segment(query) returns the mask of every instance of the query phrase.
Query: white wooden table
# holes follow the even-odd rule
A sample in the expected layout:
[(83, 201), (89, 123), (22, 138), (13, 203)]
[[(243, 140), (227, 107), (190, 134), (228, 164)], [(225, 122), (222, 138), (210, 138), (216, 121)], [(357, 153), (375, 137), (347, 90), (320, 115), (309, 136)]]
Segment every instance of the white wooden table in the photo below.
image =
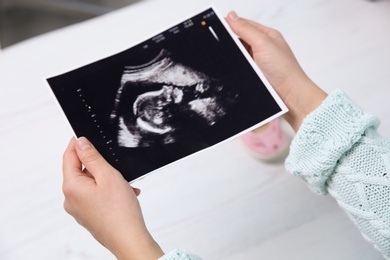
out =
[[(0, 259), (115, 259), (112, 255), (98, 243), (62, 209), (61, 174), (62, 154), (72, 134), (71, 129), (45, 85), (42, 78), (115, 53), (149, 36), (154, 32), (209, 4), (207, 0), (187, 2), (176, 0), (149, 0), (87, 22), (35, 38), (6, 49), (0, 55)], [(140, 200), (149, 229), (165, 251), (180, 247), (209, 259), (382, 259), (381, 255), (361, 237), (359, 232), (331, 197), (323, 197), (311, 193), (301, 180), (286, 173), (282, 163), (266, 164), (249, 157), (238, 140), (232, 140), (220, 146), (198, 154), (158, 172), (134, 185), (142, 189)], [(283, 33), (306, 71), (318, 84), (328, 91), (341, 87), (353, 99), (367, 110), (379, 116), (383, 121), (379, 131), (388, 137), (390, 132), (390, 107), (388, 103), (390, 80), (390, 1), (385, 0), (373, 2), (358, 0), (273, 0), (251, 1), (216, 0), (212, 2), (225, 14), (234, 8), (239, 14), (278, 29)]]

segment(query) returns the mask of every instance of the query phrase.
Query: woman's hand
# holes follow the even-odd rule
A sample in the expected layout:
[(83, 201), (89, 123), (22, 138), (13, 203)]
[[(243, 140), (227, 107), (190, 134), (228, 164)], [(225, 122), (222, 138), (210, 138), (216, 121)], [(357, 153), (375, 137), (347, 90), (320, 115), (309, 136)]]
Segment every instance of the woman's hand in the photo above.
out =
[(277, 31), (273, 29), (243, 18), (238, 17), (235, 12), (230, 12), (227, 17), (227, 21), (232, 29), (240, 38), (247, 47), (254, 60), (271, 84), (288, 107), (290, 111), (286, 114), (286, 119), (295, 130), (297, 130), (305, 116), (320, 105), (327, 95), (309, 79), (297, 61), (293, 53), (281, 34)]
[[(94, 236), (97, 240), (114, 254), (119, 259), (156, 259), (164, 254), (156, 242), (152, 238), (145, 225), (140, 206), (137, 197), (140, 191), (132, 188), (119, 172), (106, 162), (105, 160), (89, 141), (86, 138), (82, 137), (77, 140), (72, 138), (64, 154), (63, 161), (63, 192), (65, 196), (64, 208), (71, 215)], [(83, 171), (83, 164), (85, 168)]]

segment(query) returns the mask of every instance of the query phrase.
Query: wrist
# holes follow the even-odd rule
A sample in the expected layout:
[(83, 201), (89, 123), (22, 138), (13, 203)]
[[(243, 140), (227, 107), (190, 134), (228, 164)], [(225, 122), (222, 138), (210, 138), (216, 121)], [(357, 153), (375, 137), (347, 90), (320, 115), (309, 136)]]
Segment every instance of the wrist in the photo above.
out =
[(136, 259), (142, 260), (157, 259), (164, 255), (164, 253), (158, 244), (153, 238), (147, 230), (146, 232), (134, 237), (128, 237), (123, 239), (119, 242), (114, 245), (112, 249), (109, 249), (115, 256), (118, 260), (125, 260)]
[(290, 87), (290, 91), (284, 100), (286, 105), (289, 109), (289, 112), (285, 116), (286, 121), (291, 125), (295, 132), (297, 132), (302, 122), (306, 117), (309, 114), (317, 108), (323, 101), (328, 95), (312, 81), (307, 77), (298, 81), (294, 81), (294, 86)]

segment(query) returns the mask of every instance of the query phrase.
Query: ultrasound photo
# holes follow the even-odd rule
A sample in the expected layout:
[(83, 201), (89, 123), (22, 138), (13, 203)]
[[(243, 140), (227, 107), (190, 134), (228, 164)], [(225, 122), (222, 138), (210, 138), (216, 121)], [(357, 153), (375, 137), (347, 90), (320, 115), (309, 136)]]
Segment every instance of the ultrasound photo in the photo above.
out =
[(75, 69), (47, 79), (48, 83), (77, 137), (84, 136), (90, 140), (109, 163), (121, 172), (125, 179), (131, 182), (187, 156), (232, 138), (249, 129), (269, 121), (285, 113), (287, 109), (255, 64), (239, 41), (229, 30), (223, 17), (218, 14), (214, 8), (209, 8), (183, 21), (128, 49)]
[(224, 87), (221, 81), (174, 60), (166, 49), (162, 49), (156, 58), (145, 64), (137, 66), (126, 66), (121, 79), (121, 85), (116, 95), (114, 109), (110, 117), (118, 127), (117, 145), (124, 147), (149, 147), (158, 144), (168, 144), (175, 143), (180, 136), (180, 132), (190, 125), (196, 122), (205, 126), (212, 126), (225, 116), (228, 110), (233, 104), (238, 95)]

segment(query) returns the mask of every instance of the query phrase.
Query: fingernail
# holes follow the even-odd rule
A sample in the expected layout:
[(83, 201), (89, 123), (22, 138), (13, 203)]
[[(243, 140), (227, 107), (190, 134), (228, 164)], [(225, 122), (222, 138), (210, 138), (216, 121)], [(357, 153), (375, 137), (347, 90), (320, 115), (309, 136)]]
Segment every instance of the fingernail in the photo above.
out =
[(84, 137), (79, 137), (77, 141), (77, 145), (80, 150), (84, 150), (88, 149), (92, 147), (92, 145), (88, 140), (88, 139)]
[(231, 20), (234, 21), (238, 20), (239, 18), (239, 17), (235, 11), (231, 11), (228, 15)]

